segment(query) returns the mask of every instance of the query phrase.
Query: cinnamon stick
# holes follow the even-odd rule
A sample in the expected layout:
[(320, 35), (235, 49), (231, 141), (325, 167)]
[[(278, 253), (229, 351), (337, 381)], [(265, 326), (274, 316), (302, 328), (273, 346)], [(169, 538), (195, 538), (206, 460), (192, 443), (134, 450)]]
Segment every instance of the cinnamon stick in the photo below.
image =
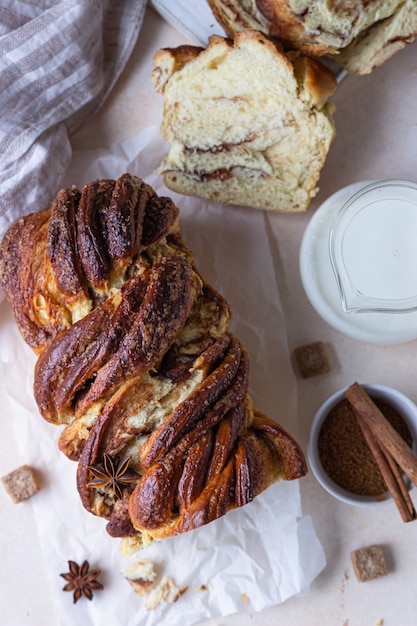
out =
[(397, 482), (402, 493), (412, 519), (417, 519), (417, 513), (412, 502), (409, 491), (404, 481), (402, 472), (398, 465), (389, 453), (381, 445), (381, 449), (386, 459), (389, 464), (394, 477)]
[(361, 417), (371, 430), (373, 435), (383, 446), (388, 451), (399, 466), (412, 482), (417, 486), (417, 458), (411, 449), (399, 434), (391, 425), (363, 388), (356, 382), (343, 393), (353, 408)]
[(371, 430), (366, 422), (358, 412), (353, 408), (354, 413), (366, 441), (377, 464), (380, 471), (404, 522), (409, 522), (416, 519), (416, 512), (406, 486), (395, 462), (389, 453), (383, 449), (379, 442), (375, 439)]

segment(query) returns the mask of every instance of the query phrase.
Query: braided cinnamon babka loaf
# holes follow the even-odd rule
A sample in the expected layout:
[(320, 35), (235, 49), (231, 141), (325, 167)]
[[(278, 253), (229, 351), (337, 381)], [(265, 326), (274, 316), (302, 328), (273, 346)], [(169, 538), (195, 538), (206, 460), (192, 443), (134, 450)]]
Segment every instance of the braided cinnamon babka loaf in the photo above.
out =
[(177, 208), (169, 198), (160, 197), (140, 179), (126, 173), (117, 180), (100, 180), (85, 185), (81, 192), (74, 188), (61, 190), (48, 209), (18, 220), (7, 232), (0, 248), (0, 278), (23, 338), (38, 355), (34, 380), (35, 398), (42, 416), (51, 423), (65, 425), (58, 443), (63, 453), (78, 463), (77, 484), (84, 508), (108, 520), (107, 530), (113, 536), (134, 538), (145, 543), (196, 528), (225, 514), (230, 509), (246, 504), (275, 480), (300, 478), (307, 472), (304, 456), (296, 441), (277, 424), (253, 407), (248, 391), (248, 356), (243, 346), (229, 330), (230, 309), (226, 301), (201, 276), (195, 266), (193, 256), (180, 237)]
[(207, 0), (215, 18), (230, 38), (238, 32), (249, 30), (258, 30), (281, 41), (287, 49), (297, 50), (313, 56), (330, 55), (336, 60), (349, 72), (360, 74), (367, 74), (409, 43), (413, 42), (417, 34), (417, 3), (413, 0), (356, 0), (327, 2), (320, 0)]

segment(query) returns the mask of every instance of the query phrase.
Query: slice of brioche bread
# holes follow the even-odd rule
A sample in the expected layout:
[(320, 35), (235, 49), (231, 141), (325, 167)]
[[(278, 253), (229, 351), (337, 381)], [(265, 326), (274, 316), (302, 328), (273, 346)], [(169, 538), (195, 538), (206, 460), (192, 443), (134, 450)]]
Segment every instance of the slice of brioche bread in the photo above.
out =
[(317, 182), (334, 136), (333, 107), (326, 99), (336, 90), (336, 82), (332, 73), (315, 60), (299, 56), (291, 58), (276, 44), (258, 31), (246, 31), (237, 34), (234, 40), (212, 35), (207, 49), (185, 46), (173, 49), (163, 49), (156, 52), (152, 77), (156, 91), (164, 95), (164, 110), (161, 131), (165, 140), (170, 142), (170, 150), (160, 168), (165, 184), (176, 192), (210, 199), (223, 204), (234, 204), (284, 212), (305, 211), (317, 190)]
[(256, 29), (281, 41), (286, 49), (296, 49), (313, 56), (330, 55), (351, 73), (368, 74), (408, 43), (413, 42), (417, 32), (417, 4), (415, 0), (354, 0), (344, 1), (340, 0), (330, 3), (320, 0), (307, 1), (303, 0), (208, 0), (214, 16), (228, 36), (232, 37), (238, 32), (249, 29)]

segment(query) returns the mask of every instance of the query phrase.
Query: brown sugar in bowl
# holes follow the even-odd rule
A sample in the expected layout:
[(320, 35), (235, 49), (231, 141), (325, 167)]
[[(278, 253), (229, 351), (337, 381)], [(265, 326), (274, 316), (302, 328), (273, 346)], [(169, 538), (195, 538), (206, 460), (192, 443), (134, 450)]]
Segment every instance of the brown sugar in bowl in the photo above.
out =
[[(387, 490), (379, 471), (365, 442), (348, 403), (345, 398), (343, 389), (330, 396), (316, 412), (311, 425), (307, 452), (309, 464), (313, 474), (324, 489), (342, 502), (359, 506), (374, 506), (393, 501), (391, 495)], [(407, 396), (392, 388), (380, 385), (363, 385), (364, 388), (394, 427), (416, 453), (417, 447), (417, 407)]]

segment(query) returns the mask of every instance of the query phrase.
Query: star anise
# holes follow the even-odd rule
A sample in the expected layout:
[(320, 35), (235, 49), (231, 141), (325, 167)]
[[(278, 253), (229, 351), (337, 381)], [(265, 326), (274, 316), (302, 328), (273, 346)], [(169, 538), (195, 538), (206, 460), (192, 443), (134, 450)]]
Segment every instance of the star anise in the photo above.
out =
[(139, 476), (133, 471), (128, 469), (130, 461), (130, 456), (123, 460), (113, 460), (109, 454), (104, 454), (102, 466), (87, 466), (94, 478), (94, 480), (88, 483), (88, 487), (107, 490), (111, 488), (114, 492), (116, 499), (123, 499), (123, 494), (121, 485), (126, 485), (137, 482)]
[(63, 587), (63, 591), (73, 591), (73, 602), (75, 603), (83, 596), (91, 601), (93, 597), (93, 590), (103, 589), (103, 586), (97, 579), (100, 573), (97, 569), (90, 570), (89, 562), (85, 560), (81, 566), (69, 559), (68, 563), (70, 572), (60, 574), (68, 583)]

